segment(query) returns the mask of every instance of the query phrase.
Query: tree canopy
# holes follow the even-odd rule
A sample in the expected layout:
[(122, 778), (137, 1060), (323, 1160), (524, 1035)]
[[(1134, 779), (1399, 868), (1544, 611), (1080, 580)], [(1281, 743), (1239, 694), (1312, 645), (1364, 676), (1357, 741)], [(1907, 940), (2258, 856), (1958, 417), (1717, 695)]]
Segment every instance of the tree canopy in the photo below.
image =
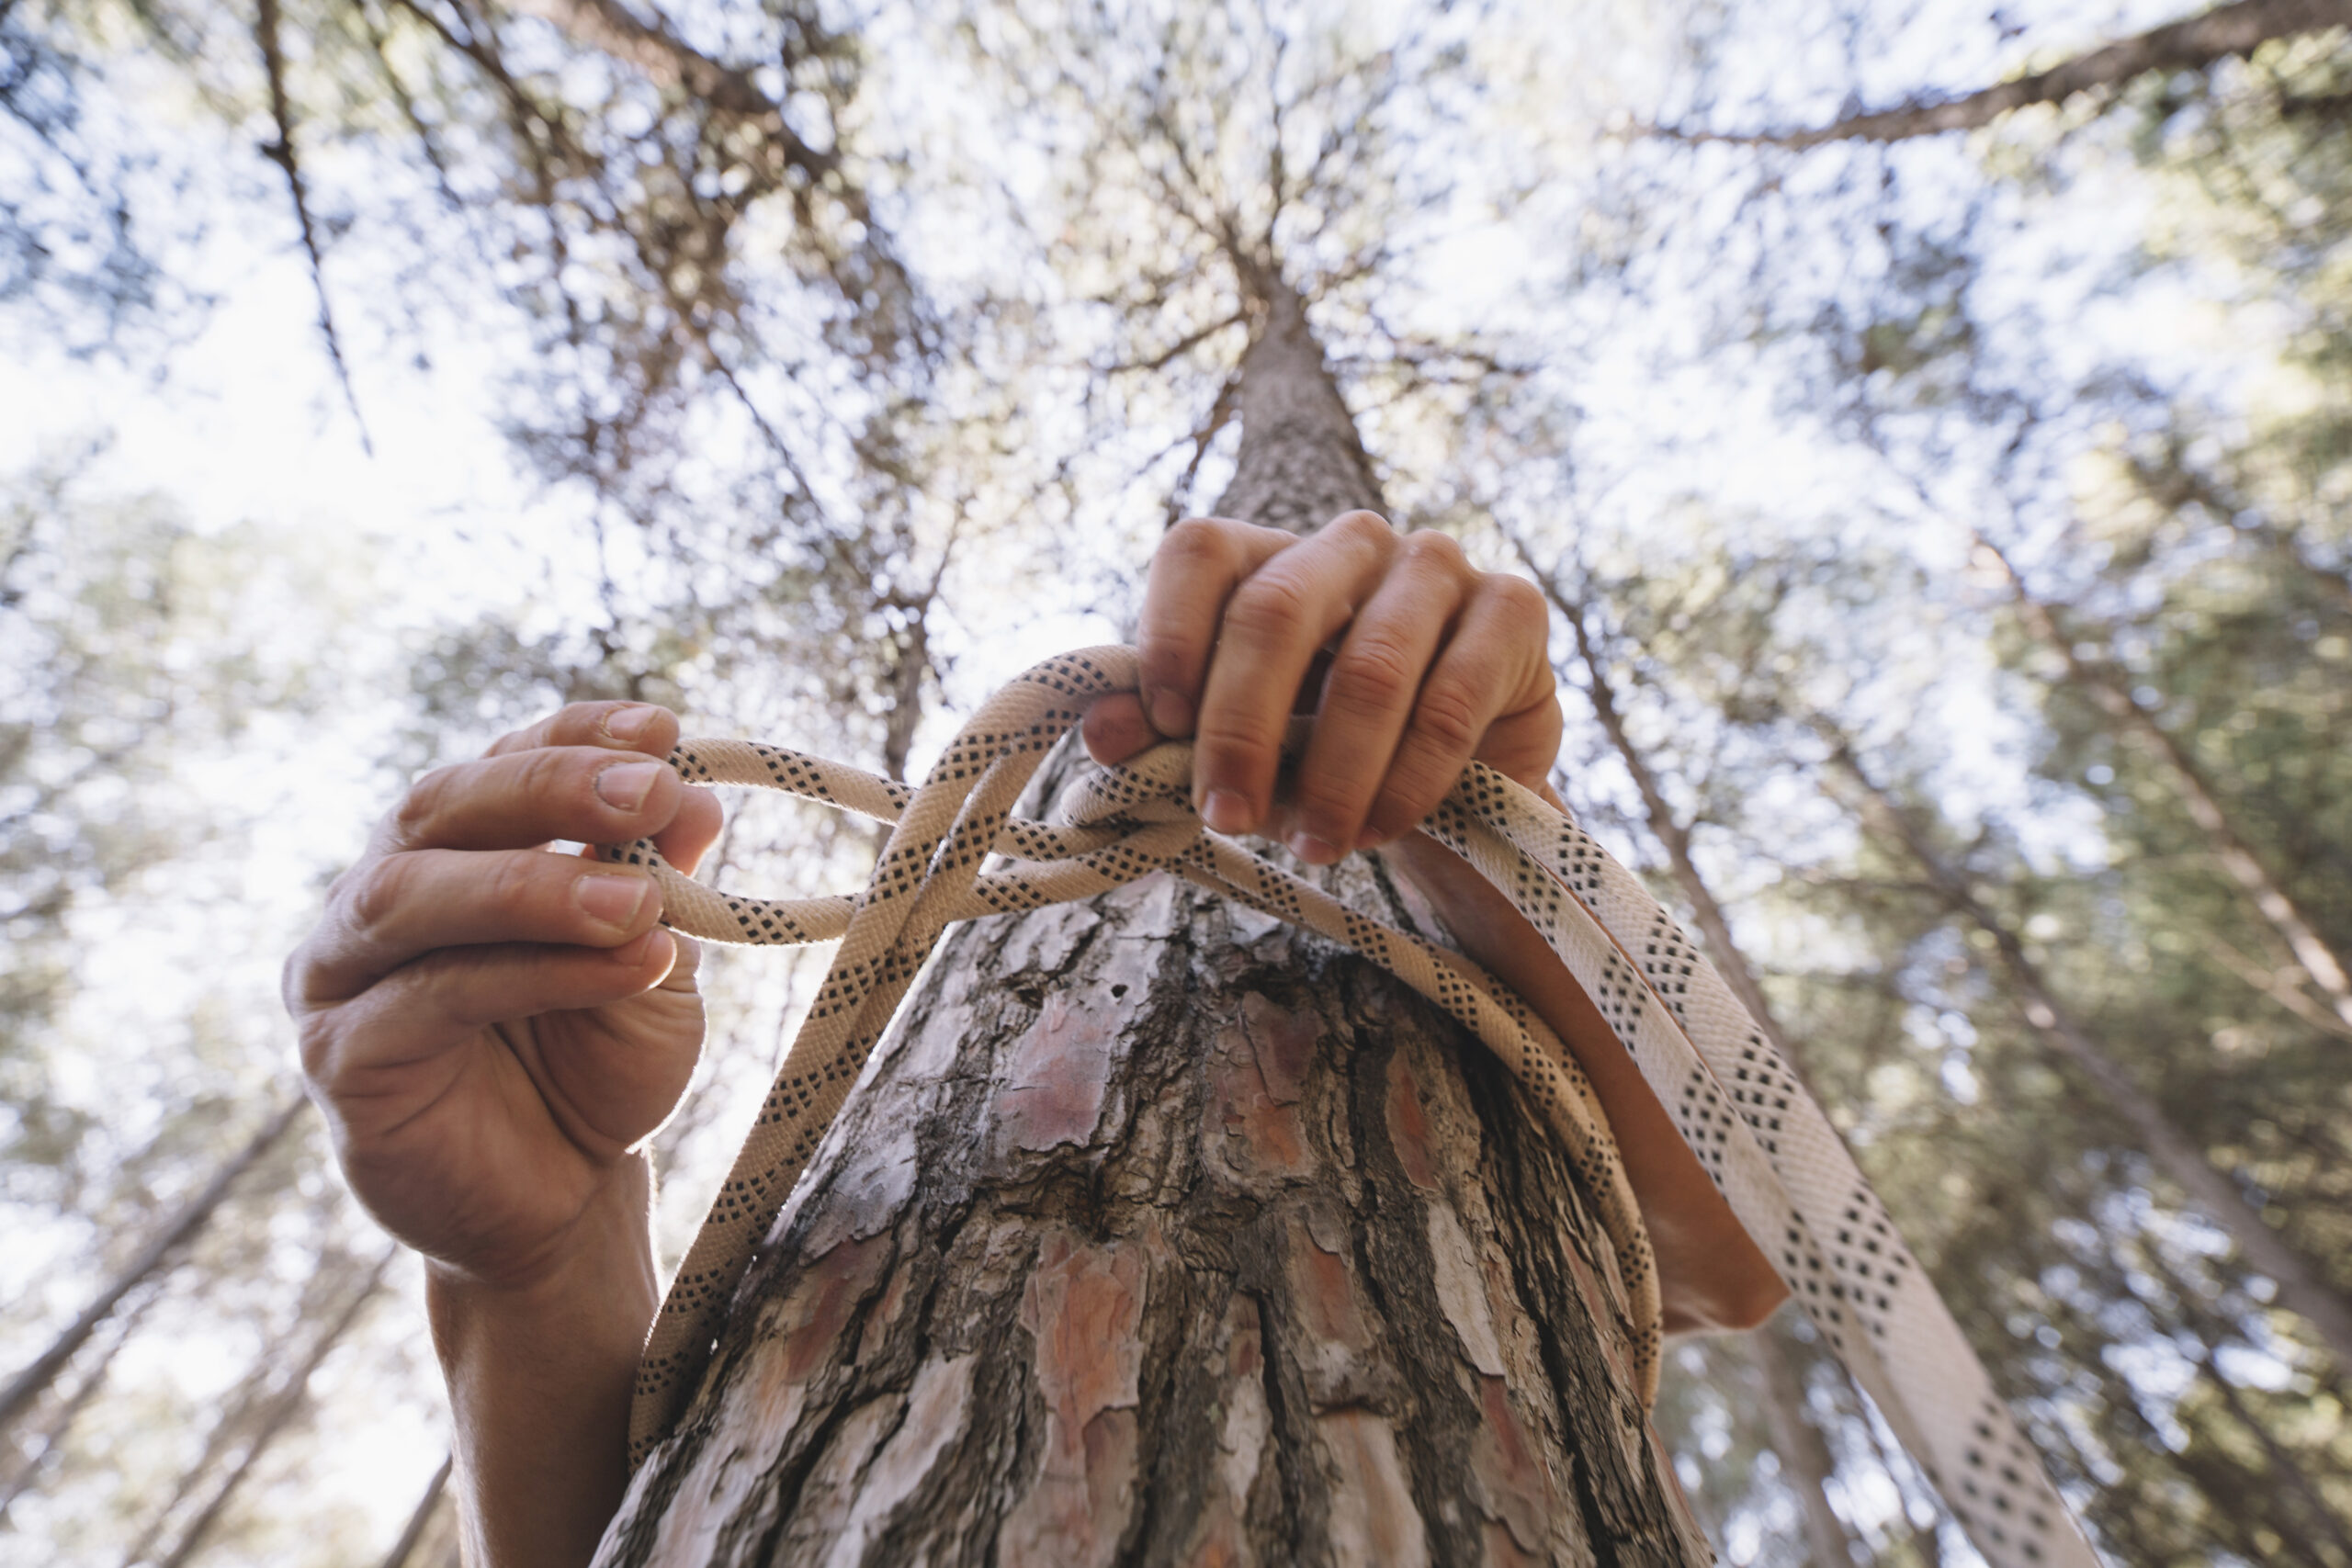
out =
[[(0, 296), (17, 425), (0, 519), (0, 1374), (28, 1369), (0, 1424), (0, 1562), (441, 1562), (443, 1422), (411, 1276), (336, 1185), (319, 1129), (296, 1116), (275, 971), (318, 891), (402, 779), (570, 696), (625, 694), (679, 705), (691, 730), (770, 737), (907, 777), (993, 682), (1044, 652), (1117, 636), (1157, 531), (1225, 489), (1250, 312), (1286, 290), (1325, 347), (1391, 506), (1545, 589), (1570, 717), (1560, 789), (1690, 923), (1791, 1048), (2054, 1471), (2118, 1562), (2352, 1563), (2352, 22), (2337, 6), (2248, 0), (2202, 12), (2018, 14), (1948, 6), (1268, 5), (650, 5), (639, 0), (17, 1), (0, 8)], [(1680, 1345), (1657, 1420), (1702, 1518), (1733, 1562), (1966, 1560), (1952, 1521), (1807, 1328), (1785, 1320), (1758, 1337)], [(684, 1241), (815, 972), (758, 956), (715, 962), (707, 1077), (664, 1135), (666, 1239)], [(715, 852), (727, 880), (850, 887), (868, 841), (814, 816), (747, 808)], [(372, 495), (419, 496), (479, 459), (498, 483), (384, 522)], [(173, 441), (208, 443), (270, 485), (237, 489)]]

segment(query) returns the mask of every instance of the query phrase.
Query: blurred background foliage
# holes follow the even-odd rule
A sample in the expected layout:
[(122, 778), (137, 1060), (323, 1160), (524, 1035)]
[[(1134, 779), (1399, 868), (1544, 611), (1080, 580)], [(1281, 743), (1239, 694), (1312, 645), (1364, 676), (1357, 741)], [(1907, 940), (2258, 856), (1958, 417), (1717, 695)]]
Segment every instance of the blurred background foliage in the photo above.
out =
[[(595, 0), (17, 0), (0, 6), (0, 306), (16, 468), (0, 487), (0, 1563), (442, 1563), (454, 1552), (438, 1477), (447, 1442), (413, 1271), (346, 1200), (293, 1081), (275, 974), (330, 878), (405, 780), (566, 699), (620, 694), (905, 775), (990, 685), (1037, 655), (1119, 635), (1156, 531), (1230, 472), (1244, 265), (1279, 268), (1304, 296), (1401, 513), (1545, 586), (1570, 721), (1563, 791), (1691, 923), (1788, 1045), (2115, 1561), (2352, 1565), (2352, 33), (2329, 6), (1975, 9), (1955, 5), (1155, 6)], [(1702, 1515), (1734, 1563), (1973, 1562), (1925, 1483), (1800, 1320), (1679, 1348), (1657, 1417)], [(819, 964), (720, 959), (704, 1080), (663, 1137), (671, 1239), (697, 1215)], [(734, 818), (718, 874), (746, 886), (854, 886), (865, 830), (772, 806)], [(175, 427), (305, 489), (277, 510), (148, 452)], [(455, 501), (410, 501), (446, 467)], [(460, 494), (469, 451), (497, 480)]]

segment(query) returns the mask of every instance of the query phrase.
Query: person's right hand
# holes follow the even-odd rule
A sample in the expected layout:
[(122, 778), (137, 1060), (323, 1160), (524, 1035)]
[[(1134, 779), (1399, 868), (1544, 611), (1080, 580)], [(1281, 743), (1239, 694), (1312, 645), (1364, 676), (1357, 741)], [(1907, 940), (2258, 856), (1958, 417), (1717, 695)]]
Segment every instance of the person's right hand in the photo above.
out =
[[(670, 863), (689, 871), (716, 837), (721, 812), (709, 792), (686, 786), (662, 761), (679, 736), (674, 716), (648, 705), (580, 703), (494, 744), (481, 760), (442, 769), (423, 778), (377, 829), (363, 858), (333, 885), (323, 919), (286, 966), (285, 999), (299, 1026), (303, 1066), (354, 1191), (390, 1233), (463, 1279), (493, 1287), (528, 1286), (560, 1265), (582, 1220), (619, 1184), (644, 1185), (641, 1162), (628, 1157), (672, 1112), (692, 1075), (704, 1032), (693, 942), (659, 927), (660, 894), (644, 870), (548, 852), (552, 840), (609, 844), (652, 835)], [(641, 1190), (616, 1198), (643, 1210)]]

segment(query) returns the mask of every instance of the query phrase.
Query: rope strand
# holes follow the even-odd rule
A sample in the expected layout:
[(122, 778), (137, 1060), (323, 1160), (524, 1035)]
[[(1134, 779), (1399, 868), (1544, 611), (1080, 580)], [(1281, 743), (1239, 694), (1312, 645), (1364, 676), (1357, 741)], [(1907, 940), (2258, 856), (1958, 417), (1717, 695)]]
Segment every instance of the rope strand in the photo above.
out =
[[(1136, 688), (1135, 651), (1096, 647), (1040, 663), (991, 698), (956, 738), (920, 790), (771, 745), (729, 740), (682, 741), (670, 761), (688, 783), (773, 788), (895, 824), (866, 887), (858, 897), (771, 900), (722, 894), (678, 874), (646, 840), (605, 851), (608, 858), (648, 866), (662, 889), (665, 923), (707, 940), (773, 946), (842, 940), (800, 1032), (662, 1307), (639, 1372), (628, 1441), (632, 1469), (654, 1453), (693, 1396), (747, 1262), (810, 1159), (925, 957), (950, 922), (1091, 897), (1160, 868), (1352, 948), (1389, 970), (1472, 1029), (1524, 1085), (1578, 1172), (1612, 1252), (1636, 1378), (1645, 1403), (1655, 1396), (1662, 1347), (1659, 1282), (1651, 1244), (1606, 1118), (1583, 1068), (1527, 1004), (1469, 960), (1357, 911), (1201, 824), (1190, 807), (1191, 748), (1171, 741), (1080, 782), (1048, 824), (1012, 817), (1012, 807), (1045, 756), (1099, 695)], [(1845, 1365), (1870, 1392), (1993, 1568), (2091, 1568), (2098, 1561), (1993, 1389), (1989, 1379), (1824, 1114), (1702, 955), (1634, 875), (1574, 824), (1517, 784), (1474, 761), (1423, 829), (1472, 863), (1530, 921), (1596, 1003), (1700, 1160)]]

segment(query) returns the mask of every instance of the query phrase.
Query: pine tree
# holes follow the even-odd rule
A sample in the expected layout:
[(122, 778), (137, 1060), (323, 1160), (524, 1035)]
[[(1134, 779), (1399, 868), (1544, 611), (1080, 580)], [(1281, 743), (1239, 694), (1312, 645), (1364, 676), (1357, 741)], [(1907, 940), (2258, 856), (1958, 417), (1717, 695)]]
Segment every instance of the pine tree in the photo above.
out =
[[(1566, 1166), (1514, 1084), (1474, 1043), (1361, 961), (1156, 875), (1083, 905), (969, 925), (949, 938), (745, 1290), (700, 1392), (672, 1440), (649, 1460), (608, 1535), (602, 1562), (850, 1561), (1448, 1562), (1471, 1560), (1705, 1562), (1709, 1553), (1628, 1387), (1597, 1237)], [(1216, 511), (1298, 530), (1381, 501), (1373, 468), (1297, 295), (1271, 254), (1240, 256), (1256, 331), (1239, 371), (1238, 468)], [(1412, 919), (1412, 901), (1378, 868), (1359, 863), (1334, 880), (1349, 897)]]

